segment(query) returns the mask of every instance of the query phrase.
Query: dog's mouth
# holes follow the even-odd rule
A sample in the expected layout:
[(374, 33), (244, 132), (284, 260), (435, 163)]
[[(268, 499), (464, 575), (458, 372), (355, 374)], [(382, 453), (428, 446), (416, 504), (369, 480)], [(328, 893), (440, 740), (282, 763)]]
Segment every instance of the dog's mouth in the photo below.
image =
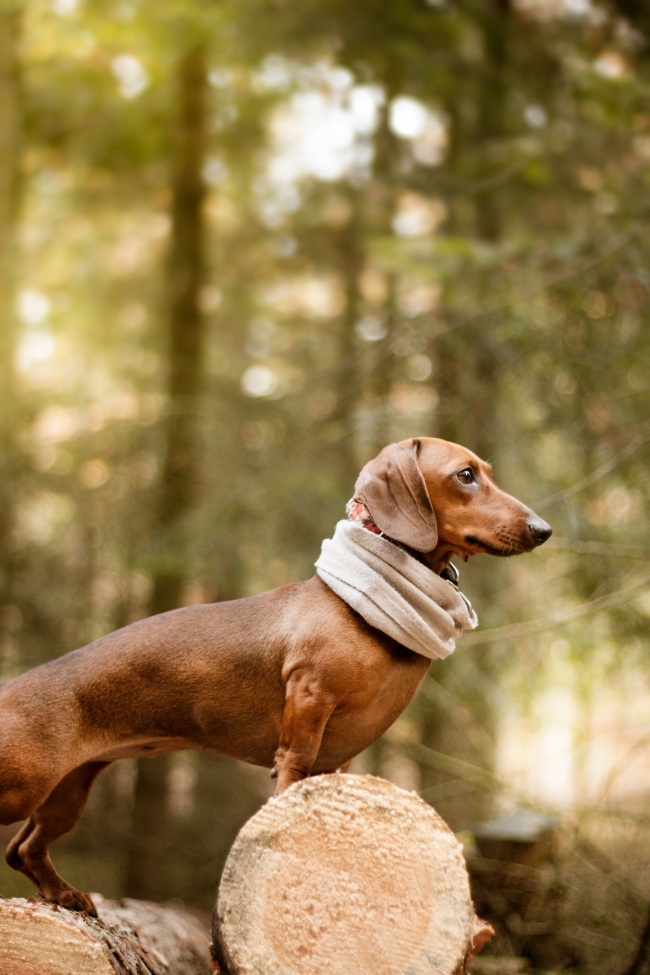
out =
[(504, 535), (498, 539), (499, 545), (492, 543), (473, 535), (466, 535), (464, 541), (466, 546), (465, 551), (466, 555), (487, 554), (498, 557), (508, 557), (524, 553), (530, 550), (530, 546), (525, 545), (520, 537), (504, 533)]

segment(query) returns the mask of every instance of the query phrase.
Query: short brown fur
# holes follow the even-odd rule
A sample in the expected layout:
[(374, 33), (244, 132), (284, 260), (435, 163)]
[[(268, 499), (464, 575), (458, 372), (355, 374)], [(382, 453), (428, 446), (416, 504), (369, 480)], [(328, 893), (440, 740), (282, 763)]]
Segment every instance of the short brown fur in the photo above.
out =
[[(277, 774), (277, 794), (307, 775), (343, 769), (390, 726), (409, 702), (431, 663), (372, 628), (317, 577), (245, 599), (183, 608), (135, 623), (26, 673), (0, 688), (0, 823), (27, 820), (7, 848), (7, 862), (30, 878), (47, 900), (75, 910), (95, 911), (92, 899), (60, 878), (49, 857), (48, 844), (71, 829), (82, 813), (95, 777), (116, 759), (190, 748), (213, 750), (260, 766), (272, 766)], [(354, 490), (385, 534), (440, 574), (454, 553), (464, 559), (480, 551), (506, 556), (529, 551), (547, 538), (551, 530), (532, 511), (494, 485), (488, 465), (465, 448), (439, 439), (421, 438), (390, 445), (362, 470)]]

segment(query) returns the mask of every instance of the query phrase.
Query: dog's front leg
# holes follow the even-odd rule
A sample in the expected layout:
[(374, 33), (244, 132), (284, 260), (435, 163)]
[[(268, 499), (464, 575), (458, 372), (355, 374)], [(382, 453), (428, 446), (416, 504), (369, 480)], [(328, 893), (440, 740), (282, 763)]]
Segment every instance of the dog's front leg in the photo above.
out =
[(279, 743), (274, 760), (274, 769), (278, 780), (275, 794), (279, 795), (292, 784), (308, 776), (320, 749), (324, 729), (336, 705), (334, 695), (326, 692), (315, 677), (300, 668), (291, 673), (286, 684), (286, 697)]

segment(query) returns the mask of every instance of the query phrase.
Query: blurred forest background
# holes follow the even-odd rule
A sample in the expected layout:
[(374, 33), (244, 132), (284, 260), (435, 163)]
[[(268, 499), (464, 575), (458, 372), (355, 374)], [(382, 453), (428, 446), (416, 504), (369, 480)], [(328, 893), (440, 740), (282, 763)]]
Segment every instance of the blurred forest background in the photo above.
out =
[[(555, 963), (587, 972), (641, 972), (650, 899), (650, 730), (648, 465), (650, 328), (650, 8), (644, 0), (219, 0), (32, 0), (0, 3), (0, 659), (3, 680), (143, 616), (185, 604), (244, 596), (311, 575), (322, 538), (330, 536), (363, 464), (390, 440), (428, 434), (462, 442), (493, 462), (498, 482), (552, 523), (555, 536), (542, 550), (519, 560), (473, 559), (461, 578), (482, 622), (448, 662), (435, 664), (411, 708), (355, 766), (418, 790), (470, 844), (478, 822), (529, 808), (557, 816), (553, 850), (529, 885), (537, 900), (500, 934), (499, 952), (530, 955), (533, 934), (552, 933), (563, 941)], [(237, 830), (272, 791), (267, 772), (212, 756), (182, 753), (150, 762), (116, 764), (99, 780), (83, 822), (53, 852), (67, 877), (82, 888), (211, 907), (223, 859)], [(1, 891), (32, 895), (29, 883), (5, 868)]]

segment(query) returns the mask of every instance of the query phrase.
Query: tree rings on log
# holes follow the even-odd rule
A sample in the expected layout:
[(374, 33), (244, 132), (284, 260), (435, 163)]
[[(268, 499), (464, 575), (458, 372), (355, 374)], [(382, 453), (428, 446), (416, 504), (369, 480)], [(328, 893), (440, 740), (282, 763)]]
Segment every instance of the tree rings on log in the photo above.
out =
[(268, 803), (242, 828), (228, 857), (221, 882), (213, 926), (213, 955), (222, 975), (455, 975), (464, 971), (467, 958), (491, 937), (491, 929), (475, 918), (461, 845), (441, 818), (421, 798), (376, 777), (334, 774), (305, 779)]
[(105, 900), (99, 895), (93, 894), (101, 919), (58, 907), (36, 898), (0, 900), (0, 975), (209, 975), (211, 968), (208, 933), (192, 915), (180, 908), (126, 899), (118, 902)]

